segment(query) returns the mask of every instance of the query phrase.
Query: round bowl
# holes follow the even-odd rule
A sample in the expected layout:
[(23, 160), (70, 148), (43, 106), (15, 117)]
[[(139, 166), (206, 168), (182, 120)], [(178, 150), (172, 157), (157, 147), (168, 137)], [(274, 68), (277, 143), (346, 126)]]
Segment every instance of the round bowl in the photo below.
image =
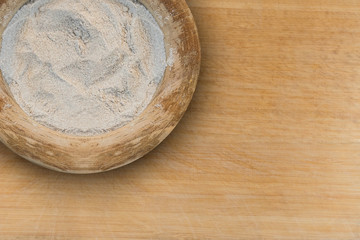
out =
[[(167, 67), (164, 77), (152, 101), (142, 114), (123, 127), (105, 134), (88, 137), (82, 137), (67, 135), (39, 124), (26, 114), (14, 100), (0, 73), (0, 140), (17, 154), (34, 163), (61, 172), (84, 174), (101, 172), (111, 170), (128, 164), (142, 157), (153, 149), (165, 139), (176, 126), (187, 109), (195, 90), (200, 68), (200, 46), (197, 29), (191, 12), (184, 0), (139, 0), (153, 15), (164, 32), (167, 57), (173, 58), (173, 65)], [(29, 0), (0, 0), (0, 35), (1, 35), (14, 14)]]

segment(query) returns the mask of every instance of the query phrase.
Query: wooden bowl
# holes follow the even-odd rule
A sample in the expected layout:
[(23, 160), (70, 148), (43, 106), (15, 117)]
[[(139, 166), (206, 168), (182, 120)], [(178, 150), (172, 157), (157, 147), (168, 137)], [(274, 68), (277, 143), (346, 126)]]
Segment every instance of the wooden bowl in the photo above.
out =
[[(36, 122), (24, 112), (14, 100), (6, 84), (0, 74), (0, 140), (17, 154), (34, 163), (57, 171), (80, 174), (102, 172), (117, 168), (130, 163), (140, 158), (152, 150), (166, 138), (178, 123), (188, 107), (196, 87), (200, 66), (200, 47), (198, 35), (194, 20), (185, 0), (139, 0), (151, 12), (158, 22), (164, 33), (167, 56), (169, 56), (171, 49), (175, 49), (174, 62), (173, 67), (167, 67), (162, 83), (152, 101), (142, 114), (126, 125), (118, 129), (102, 135), (87, 137), (80, 137), (67, 135), (44, 126)], [(27, 0), (0, 0), (0, 35), (1, 35), (14, 14)]]

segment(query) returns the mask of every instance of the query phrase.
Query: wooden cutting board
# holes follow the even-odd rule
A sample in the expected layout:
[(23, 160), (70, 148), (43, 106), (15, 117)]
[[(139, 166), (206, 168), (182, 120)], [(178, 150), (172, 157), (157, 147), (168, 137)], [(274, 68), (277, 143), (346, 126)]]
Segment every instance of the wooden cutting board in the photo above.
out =
[(40, 168), (19, 158), (1, 145), (0, 150), (0, 239), (240, 239), (360, 239), (360, 1), (343, 0), (188, 0), (198, 25), (203, 51), (202, 71), (194, 101), (179, 126), (161, 146), (141, 160), (121, 169), (103, 174), (84, 176), (67, 175)]

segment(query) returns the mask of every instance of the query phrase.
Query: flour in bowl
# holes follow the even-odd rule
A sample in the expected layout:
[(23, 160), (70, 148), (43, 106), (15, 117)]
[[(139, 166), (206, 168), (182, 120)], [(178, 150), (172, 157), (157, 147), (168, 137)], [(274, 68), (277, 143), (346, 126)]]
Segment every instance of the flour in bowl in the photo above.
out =
[(23, 110), (36, 121), (44, 125), (68, 134), (82, 136), (89, 136), (104, 133), (124, 125), (142, 113), (151, 101), (163, 77), (167, 62), (165, 50), (164, 36), (155, 19), (143, 5), (134, 0), (32, 0), (23, 6), (12, 19), (4, 32), (0, 56), (0, 68), (14, 98)]

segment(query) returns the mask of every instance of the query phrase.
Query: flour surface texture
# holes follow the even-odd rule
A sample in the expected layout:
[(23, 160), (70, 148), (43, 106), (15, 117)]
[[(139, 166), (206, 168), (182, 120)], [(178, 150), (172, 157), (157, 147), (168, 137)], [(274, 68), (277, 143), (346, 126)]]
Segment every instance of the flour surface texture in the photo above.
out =
[(100, 134), (122, 126), (141, 114), (151, 101), (163, 77), (167, 62), (165, 50), (164, 36), (155, 19), (145, 7), (136, 1), (127, 0), (33, 0), (22, 7), (12, 19), (4, 32), (0, 56), (0, 68), (4, 78), (15, 100), (26, 113), (39, 123), (67, 134), (82, 136), (88, 136)]

